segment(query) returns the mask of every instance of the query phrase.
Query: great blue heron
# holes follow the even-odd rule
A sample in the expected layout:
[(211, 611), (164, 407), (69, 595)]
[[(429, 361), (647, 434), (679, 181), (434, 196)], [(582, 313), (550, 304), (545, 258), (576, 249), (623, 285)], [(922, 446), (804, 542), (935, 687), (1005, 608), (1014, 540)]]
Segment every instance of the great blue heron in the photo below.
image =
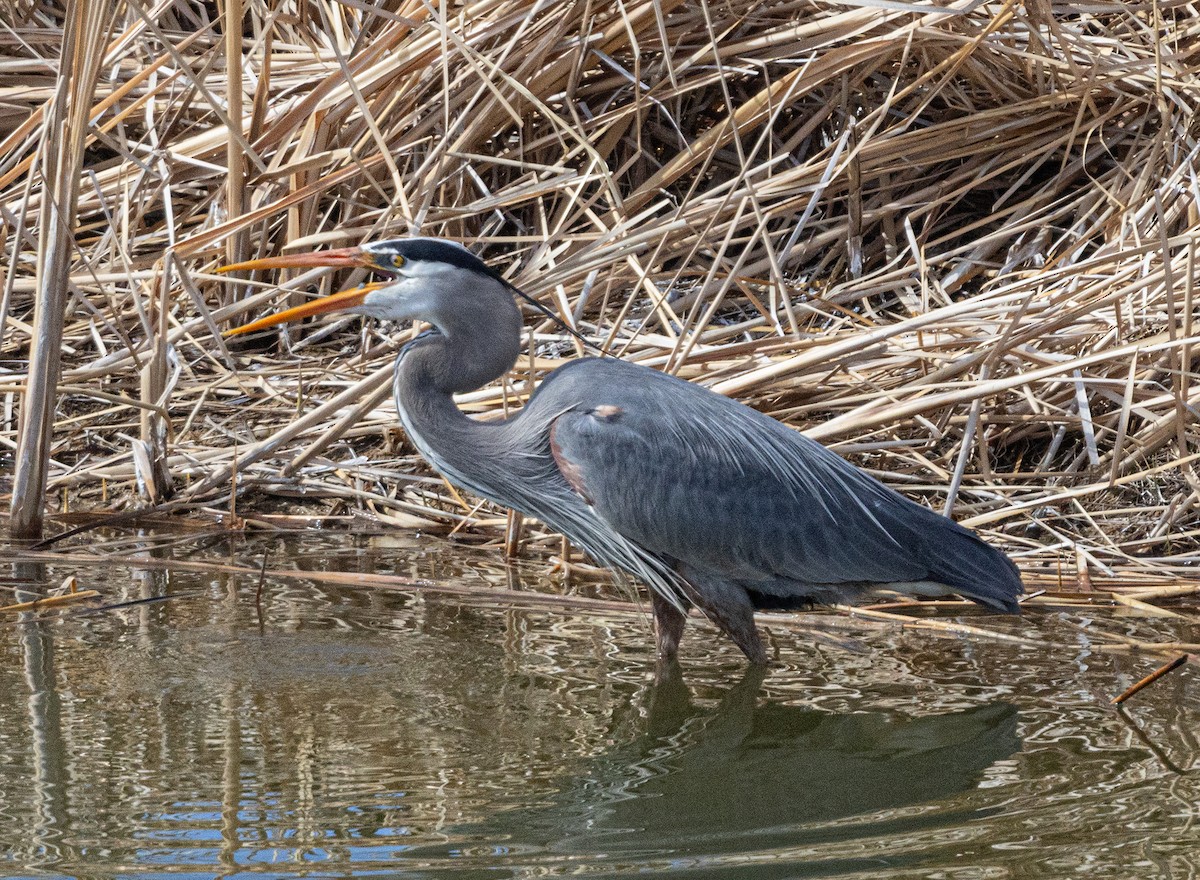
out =
[(362, 267), (391, 275), (391, 280), (345, 290), (231, 330), (238, 334), (325, 312), (343, 311), (384, 319), (425, 321), (433, 327), (403, 347), (396, 361), (394, 389), (399, 417), (416, 448), (450, 483), (546, 523), (608, 567), (634, 575), (650, 588), (659, 662), (674, 662), (689, 608), (695, 604), (757, 665), (768, 660), (752, 615), (756, 609), (791, 609), (817, 602), (843, 601), (880, 587), (913, 594), (957, 593), (993, 609), (1015, 613), (1022, 586), (1016, 565), (966, 528), (899, 495), (827, 449), (764, 414), (695, 384), (614, 358), (581, 358), (552, 371), (518, 414), (502, 421), (476, 421), (458, 410), (452, 395), (473, 390), (507, 373), (520, 353), (522, 322), (513, 294), (524, 295), (458, 243), (413, 237), (315, 253), (257, 259), (222, 270), (291, 267)]

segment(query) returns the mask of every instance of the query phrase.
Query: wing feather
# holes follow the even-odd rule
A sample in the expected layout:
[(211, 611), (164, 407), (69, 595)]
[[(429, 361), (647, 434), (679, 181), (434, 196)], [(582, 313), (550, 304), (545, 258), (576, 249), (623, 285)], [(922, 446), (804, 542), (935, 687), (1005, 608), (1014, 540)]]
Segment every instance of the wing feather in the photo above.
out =
[(573, 469), (571, 478), (585, 486), (584, 496), (610, 528), (656, 553), (706, 568), (758, 591), (783, 598), (840, 587), (933, 581), (989, 605), (1012, 611), (1021, 588), (1015, 566), (1002, 554), (959, 525), (899, 495), (832, 452), (763, 414), (695, 385), (619, 361), (595, 360), (564, 378), (580, 404), (555, 422), (556, 453)]

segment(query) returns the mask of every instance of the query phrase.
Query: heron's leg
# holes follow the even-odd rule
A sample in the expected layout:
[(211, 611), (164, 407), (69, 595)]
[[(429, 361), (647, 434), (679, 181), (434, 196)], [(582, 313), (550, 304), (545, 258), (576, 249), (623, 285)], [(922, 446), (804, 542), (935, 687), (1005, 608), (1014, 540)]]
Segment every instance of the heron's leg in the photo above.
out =
[(658, 661), (659, 665), (674, 663), (677, 659), (678, 649), (687, 619), (686, 613), (656, 591), (651, 589), (651, 594)]
[(768, 664), (768, 657), (754, 621), (754, 609), (746, 590), (736, 584), (718, 576), (708, 574), (691, 567), (681, 567), (680, 571), (691, 588), (690, 598), (698, 605), (708, 618), (722, 630), (743, 652), (753, 665), (764, 665)]

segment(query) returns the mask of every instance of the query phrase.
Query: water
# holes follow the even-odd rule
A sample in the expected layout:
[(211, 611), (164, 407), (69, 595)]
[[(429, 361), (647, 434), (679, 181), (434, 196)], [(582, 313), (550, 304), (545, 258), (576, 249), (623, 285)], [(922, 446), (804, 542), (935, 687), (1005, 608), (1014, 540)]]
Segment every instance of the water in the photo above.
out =
[[(1046, 612), (987, 624), (1056, 644), (1055, 648), (955, 639), (863, 625), (846, 648), (776, 627), (771, 634), (780, 659), (765, 680), (747, 673), (737, 651), (695, 623), (683, 642), (685, 681), (653, 686), (649, 621), (635, 615), (526, 610), (447, 597), (267, 577), (256, 602), (257, 578), (214, 571), (61, 562), (41, 567), (7, 563), (0, 580), (30, 578), (44, 589), (72, 573), (111, 602), (168, 598), (98, 613), (0, 623), (0, 877), (326, 877), (483, 878), (589, 876), (922, 878), (1189, 877), (1200, 875), (1200, 790), (1196, 772), (1200, 702), (1191, 666), (1142, 693), (1119, 715), (1106, 700), (1161, 661), (1100, 653), (1076, 626), (1084, 617)], [(159, 556), (256, 563), (269, 548), (272, 567), (398, 573), (482, 589), (553, 590), (540, 563), (505, 571), (493, 553), (430, 540), (310, 537), (234, 545), (182, 539)], [(1195, 641), (1194, 626), (1175, 620), (1116, 618), (1108, 610), (1096, 616), (1108, 631)]]

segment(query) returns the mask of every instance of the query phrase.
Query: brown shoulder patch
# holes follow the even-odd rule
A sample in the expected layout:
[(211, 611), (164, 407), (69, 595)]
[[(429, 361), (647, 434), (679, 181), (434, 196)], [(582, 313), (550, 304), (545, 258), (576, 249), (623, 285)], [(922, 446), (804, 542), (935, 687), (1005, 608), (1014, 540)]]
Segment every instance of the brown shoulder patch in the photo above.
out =
[(561, 449), (556, 436), (559, 419), (555, 419), (550, 428), (549, 437), (551, 451), (557, 466), (571, 488), (585, 500), (589, 505), (593, 504), (593, 500), (590, 496), (585, 485), (582, 473), (578, 465), (568, 459)]

